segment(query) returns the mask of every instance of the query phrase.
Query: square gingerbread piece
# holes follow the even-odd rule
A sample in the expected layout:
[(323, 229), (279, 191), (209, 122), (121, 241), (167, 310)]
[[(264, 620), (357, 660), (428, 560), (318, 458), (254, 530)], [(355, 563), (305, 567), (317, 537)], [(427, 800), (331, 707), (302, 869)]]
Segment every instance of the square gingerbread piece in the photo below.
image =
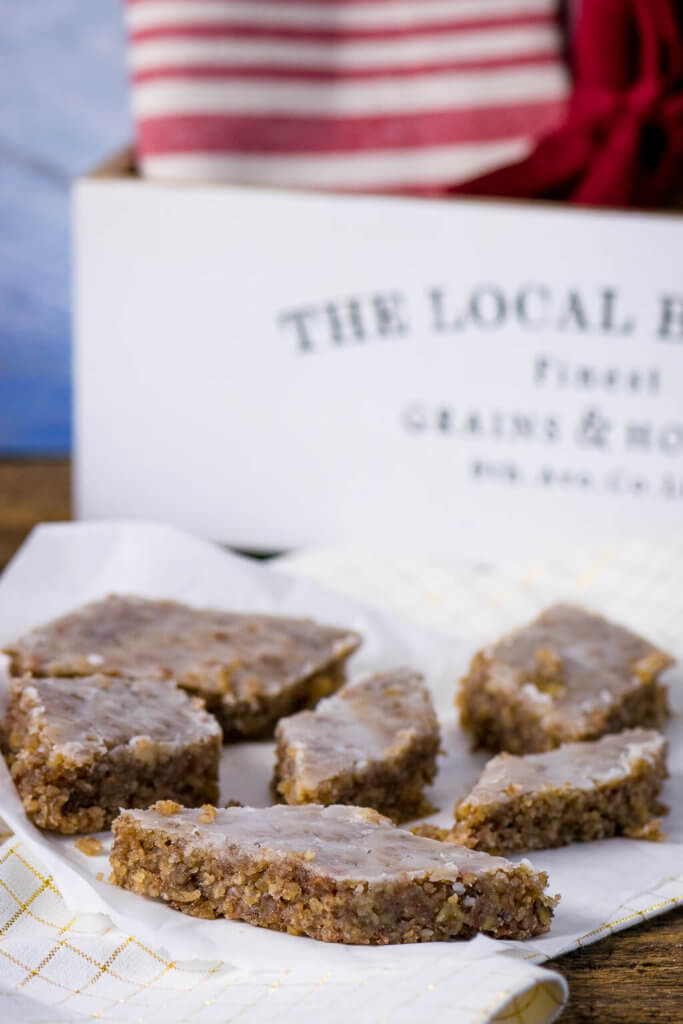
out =
[(654, 730), (634, 729), (604, 736), (595, 741), (566, 744), (548, 752), (518, 756), (503, 752), (489, 761), (474, 788), (455, 808), (455, 824), (449, 831), (423, 825), (417, 832), (494, 854), (508, 854), (516, 851), (549, 848), (623, 835), (638, 838), (655, 839), (660, 837), (658, 815), (666, 809), (657, 801), (662, 784), (667, 775), (667, 745), (663, 736)]
[(528, 625), (520, 628), (474, 656), (467, 674), (462, 680), (457, 700), (462, 727), (472, 733), (479, 746), (520, 754), (547, 751), (565, 742), (596, 739), (605, 734), (631, 727), (657, 728), (667, 716), (667, 695), (665, 686), (658, 681), (660, 673), (675, 662), (673, 658), (638, 635), (594, 613), (572, 605), (558, 604), (548, 609)]
[(113, 824), (114, 842), (110, 856), (113, 883), (142, 895), (163, 900), (179, 911), (202, 918), (224, 917), (325, 941), (375, 945), (436, 941), (483, 932), (496, 938), (526, 938), (548, 931), (556, 900), (545, 893), (547, 876), (524, 861), (520, 864), (410, 834), (373, 810), (347, 806), (283, 806), (192, 811), (166, 801), (146, 810), (125, 810)]
[(172, 601), (114, 595), (86, 606), (31, 632), (4, 650), (10, 657), (12, 675), (27, 673), (39, 676), (77, 676), (99, 672), (109, 675), (174, 681), (189, 692), (202, 697), (223, 728), (225, 739), (268, 736), (279, 718), (309, 706), (338, 689), (344, 683), (346, 659), (360, 646), (360, 636), (352, 631), (323, 626), (309, 620), (264, 615), (232, 613), (210, 609), (200, 610)]
[(13, 680), (4, 727), (4, 746), (10, 772), (28, 816), (41, 828), (67, 833), (90, 832), (107, 828), (122, 807), (146, 807), (160, 799), (172, 798), (193, 806), (218, 800), (218, 770), (222, 740), (220, 727), (201, 702), (173, 686), (160, 687), (156, 681), (98, 675), (80, 678), (26, 678)]
[(314, 711), (305, 711), (281, 720), (276, 729), (277, 750), (274, 789), (287, 803), (352, 804), (373, 808), (397, 821), (405, 821), (432, 811), (424, 802), (423, 789), (433, 781), (440, 742), (439, 728), (431, 697), (421, 675), (406, 668), (377, 674), (360, 683), (345, 687), (336, 695), (321, 702)]

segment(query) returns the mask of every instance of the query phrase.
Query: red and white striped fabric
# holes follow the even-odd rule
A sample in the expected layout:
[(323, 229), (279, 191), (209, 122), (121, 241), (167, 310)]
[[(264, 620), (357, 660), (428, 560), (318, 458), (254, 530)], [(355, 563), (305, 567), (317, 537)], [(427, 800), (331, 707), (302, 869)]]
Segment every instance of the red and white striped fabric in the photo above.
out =
[(139, 161), (142, 173), (154, 179), (222, 181), (354, 191), (435, 192), (525, 156), (535, 138), (559, 124), (565, 112), (569, 88), (556, 0), (281, 0), (126, 0)]

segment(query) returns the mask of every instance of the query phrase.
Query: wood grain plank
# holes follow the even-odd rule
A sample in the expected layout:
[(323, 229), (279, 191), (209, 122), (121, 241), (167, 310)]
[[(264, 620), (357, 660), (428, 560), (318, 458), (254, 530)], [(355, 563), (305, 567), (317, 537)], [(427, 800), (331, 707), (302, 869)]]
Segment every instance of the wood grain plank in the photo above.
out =
[(69, 461), (65, 459), (45, 459), (41, 460), (0, 460), (0, 567), (4, 566), (23, 541), (34, 525), (43, 521), (59, 521), (71, 519), (70, 482), (71, 477)]
[(600, 1021), (609, 1024), (670, 1024), (683, 1021), (683, 908), (679, 908), (636, 927), (608, 937), (590, 946), (559, 958), (548, 965), (562, 972), (570, 987), (570, 1002), (560, 1019), (563, 1024), (593, 1024)]

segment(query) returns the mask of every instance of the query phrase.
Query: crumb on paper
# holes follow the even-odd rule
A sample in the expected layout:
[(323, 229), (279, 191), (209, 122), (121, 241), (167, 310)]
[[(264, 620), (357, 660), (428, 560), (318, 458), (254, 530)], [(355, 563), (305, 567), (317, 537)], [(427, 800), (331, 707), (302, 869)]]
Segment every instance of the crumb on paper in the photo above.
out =
[(217, 812), (217, 808), (210, 804), (203, 804), (201, 807), (198, 819), (199, 823), (206, 824), (211, 822), (215, 819)]
[(449, 841), (452, 835), (452, 830), (447, 828), (443, 828), (436, 825), (427, 823), (413, 827), (410, 831), (415, 835), (440, 841)]
[(104, 846), (100, 840), (93, 836), (84, 836), (75, 841), (75, 847), (83, 854), (90, 857), (102, 855), (104, 852)]
[(237, 807), (242, 807), (245, 805), (241, 801), (234, 799), (229, 799), (223, 804), (224, 808)]
[(100, 871), (96, 873), (96, 880), (101, 883), (104, 879), (104, 872)]
[(661, 819), (654, 818), (642, 825), (624, 830), (624, 834), (629, 838), (634, 839), (652, 842), (663, 842), (667, 837), (666, 833), (661, 829)]

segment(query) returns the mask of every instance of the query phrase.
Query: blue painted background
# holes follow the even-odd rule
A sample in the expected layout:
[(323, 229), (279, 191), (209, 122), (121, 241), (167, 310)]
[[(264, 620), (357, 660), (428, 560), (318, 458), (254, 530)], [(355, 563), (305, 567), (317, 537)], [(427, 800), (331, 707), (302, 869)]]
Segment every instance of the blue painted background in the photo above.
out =
[(70, 340), (69, 189), (71, 180), (130, 139), (121, 0), (0, 0), (0, 454), (62, 454), (70, 445)]

